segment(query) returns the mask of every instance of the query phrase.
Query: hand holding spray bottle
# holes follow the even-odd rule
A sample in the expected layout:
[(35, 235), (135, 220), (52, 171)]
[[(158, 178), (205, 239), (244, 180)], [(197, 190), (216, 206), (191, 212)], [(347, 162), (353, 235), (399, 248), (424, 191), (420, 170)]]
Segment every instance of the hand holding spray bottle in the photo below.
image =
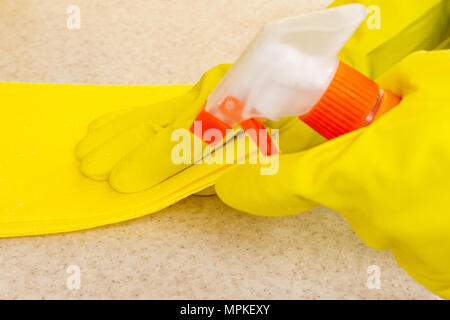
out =
[[(401, 99), (389, 91), (381, 89), (374, 81), (339, 60), (337, 55), (369, 13), (364, 5), (352, 4), (275, 21), (266, 25), (229, 71), (209, 97), (204, 107), (195, 120), (202, 122), (202, 132), (212, 128), (220, 130), (225, 138), (227, 130), (240, 126), (244, 131), (266, 129), (259, 119), (277, 120), (287, 116), (297, 116), (312, 128), (327, 139), (332, 139), (368, 125), (398, 104)], [(250, 135), (263, 155), (269, 156), (279, 153), (267, 130), (261, 130), (265, 133), (263, 137)], [(190, 129), (203, 140), (203, 134), (194, 131), (194, 126)]]

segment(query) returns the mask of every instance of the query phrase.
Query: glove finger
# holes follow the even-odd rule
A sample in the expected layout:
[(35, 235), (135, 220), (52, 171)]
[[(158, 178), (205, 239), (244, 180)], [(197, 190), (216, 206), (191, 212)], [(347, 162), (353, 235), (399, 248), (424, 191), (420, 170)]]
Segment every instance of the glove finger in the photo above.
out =
[(142, 191), (150, 188), (188, 167), (191, 164), (175, 164), (172, 158), (172, 149), (180, 142), (172, 141), (171, 139), (173, 128), (165, 128), (150, 139), (146, 141), (119, 161), (112, 171), (109, 180), (111, 186), (116, 190), (123, 193), (133, 193)]
[(287, 117), (279, 121), (275, 122), (270, 120), (265, 122), (266, 126), (270, 127), (270, 128), (279, 130), (279, 148), (282, 153), (291, 153), (309, 149), (325, 142), (326, 142), (326, 139), (316, 132), (313, 129), (303, 122), (297, 117)]
[(122, 158), (145, 142), (153, 137), (158, 131), (162, 130), (162, 128), (152, 123), (143, 123), (133, 127), (119, 135), (117, 135), (91, 151), (81, 160), (80, 169), (83, 174), (94, 180), (108, 180), (111, 171)]
[(188, 95), (162, 102), (149, 107), (140, 108), (117, 117), (113, 120), (97, 127), (94, 131), (90, 132), (79, 144), (76, 149), (76, 154), (79, 159), (83, 159), (90, 152), (115, 136), (119, 135), (133, 127), (143, 123), (152, 122), (162, 127), (166, 126), (175, 119), (178, 114), (177, 110), (186, 105), (186, 101), (192, 97), (189, 94)]
[(314, 202), (300, 197), (293, 192), (295, 183), (295, 162), (298, 154), (286, 154), (279, 157), (279, 169), (277, 173), (273, 175), (262, 175), (261, 170), (262, 166), (249, 164), (237, 166), (219, 178), (215, 186), (216, 192), (220, 199), (228, 205), (238, 210), (257, 215), (274, 217), (295, 214), (309, 210), (316, 206)]

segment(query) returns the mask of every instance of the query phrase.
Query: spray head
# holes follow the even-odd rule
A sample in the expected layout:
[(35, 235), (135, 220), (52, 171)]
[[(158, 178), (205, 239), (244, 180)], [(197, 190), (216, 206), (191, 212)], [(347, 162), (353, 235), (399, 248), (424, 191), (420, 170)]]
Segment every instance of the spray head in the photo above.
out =
[[(209, 97), (204, 108), (197, 118), (204, 123), (204, 129), (211, 127), (222, 129), (240, 126), (245, 130), (265, 128), (255, 118), (277, 120), (287, 116), (302, 116), (318, 110), (322, 113), (328, 111), (329, 104), (316, 109), (317, 105), (322, 106), (328, 89), (332, 88), (333, 99), (337, 97), (336, 106), (340, 109), (340, 103), (347, 103), (353, 97), (348, 97), (347, 87), (352, 85), (352, 81), (368, 80), (363, 84), (369, 86), (370, 96), (368, 103), (362, 96), (363, 103), (374, 104), (370, 106), (371, 110), (379, 99), (380, 90), (374, 82), (358, 72), (349, 72), (348, 67), (338, 61), (337, 55), (366, 17), (368, 12), (365, 6), (358, 4), (350, 4), (268, 23), (256, 37)], [(317, 130), (316, 122), (324, 123), (316, 113), (308, 118), (310, 126)], [(267, 137), (262, 139), (269, 141), (269, 147), (261, 151), (265, 154), (273, 154), (276, 149), (270, 142), (270, 136), (267, 132)], [(342, 79), (351, 83), (340, 85)], [(356, 109), (360, 107), (356, 101)], [(361, 92), (366, 92), (363, 87)], [(333, 134), (327, 136), (333, 138)], [(261, 141), (257, 141), (259, 146)]]

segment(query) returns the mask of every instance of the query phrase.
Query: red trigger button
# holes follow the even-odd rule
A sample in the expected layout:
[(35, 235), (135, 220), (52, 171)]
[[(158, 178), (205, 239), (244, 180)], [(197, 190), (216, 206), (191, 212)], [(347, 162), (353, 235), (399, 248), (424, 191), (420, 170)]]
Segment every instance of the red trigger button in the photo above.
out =
[(240, 125), (255, 143), (258, 147), (261, 153), (266, 156), (270, 156), (279, 154), (278, 150), (272, 139), (268, 129), (259, 121), (255, 119), (250, 119), (240, 123)]
[[(214, 141), (214, 136), (212, 141), (208, 141), (204, 140), (204, 134), (207, 130), (212, 129), (216, 129), (220, 131), (222, 135), (222, 137), (226, 137), (227, 133), (227, 129), (232, 129), (232, 127), (219, 119), (207, 111), (203, 108), (197, 116), (192, 125), (190, 131), (200, 138), (206, 143), (214, 145), (222, 141)], [(196, 129), (196, 122), (201, 124), (199, 130)]]

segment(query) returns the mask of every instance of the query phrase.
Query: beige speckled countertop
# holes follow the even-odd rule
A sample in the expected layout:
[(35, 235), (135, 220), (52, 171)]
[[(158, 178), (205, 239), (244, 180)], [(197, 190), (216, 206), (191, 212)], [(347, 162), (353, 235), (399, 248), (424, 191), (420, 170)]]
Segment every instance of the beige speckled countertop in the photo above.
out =
[[(389, 252), (378, 252), (368, 247), (356, 236), (347, 223), (338, 213), (321, 207), (297, 216), (273, 219), (250, 216), (228, 208), (216, 197), (192, 196), (154, 215), (120, 224), (88, 231), (61, 235), (0, 240), (0, 299), (36, 298), (41, 299), (68, 298), (127, 298), (274, 299), (355, 299), (404, 298), (436, 299), (399, 268)], [(0, 4), (0, 81), (121, 84), (172, 84), (196, 82), (204, 71), (218, 63), (233, 61), (265, 21), (298, 13), (328, 4), (329, 0), (129, 0), (2, 0)], [(67, 8), (70, 3), (80, 6), (82, 22), (80, 31), (66, 29)], [(382, 289), (372, 291), (367, 288), (367, 267), (377, 264), (381, 269)], [(69, 265), (78, 265), (81, 271), (81, 285), (79, 290), (69, 290), (66, 286)]]

